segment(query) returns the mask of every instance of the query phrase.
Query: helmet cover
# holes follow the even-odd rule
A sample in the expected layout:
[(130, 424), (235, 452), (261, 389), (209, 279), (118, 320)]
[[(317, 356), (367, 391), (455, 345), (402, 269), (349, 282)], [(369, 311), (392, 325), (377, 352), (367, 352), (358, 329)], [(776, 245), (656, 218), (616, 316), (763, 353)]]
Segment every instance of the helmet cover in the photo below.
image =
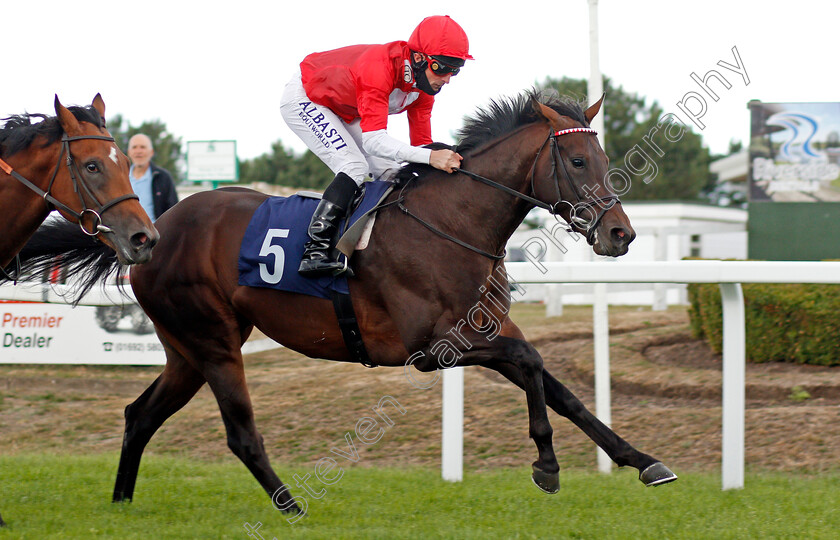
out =
[(469, 54), (469, 42), (467, 36), (462, 27), (447, 15), (445, 16), (431, 16), (424, 19), (413, 31), (408, 41), (408, 45), (411, 50), (431, 56), (438, 55), (466, 60), (474, 58)]

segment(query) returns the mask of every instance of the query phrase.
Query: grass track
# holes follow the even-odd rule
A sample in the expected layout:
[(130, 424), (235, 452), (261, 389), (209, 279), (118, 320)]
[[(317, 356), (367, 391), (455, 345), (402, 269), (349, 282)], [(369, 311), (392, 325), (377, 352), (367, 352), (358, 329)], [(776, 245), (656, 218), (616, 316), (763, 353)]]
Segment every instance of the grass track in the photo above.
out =
[[(0, 457), (0, 512), (9, 525), (0, 530), (0, 540), (24, 538), (179, 538), (249, 538), (243, 524), (262, 522), (261, 537), (321, 539), (368, 538), (380, 539), (419, 538), (485, 539), (490, 538), (705, 538), (835, 538), (840, 527), (840, 472), (816, 475), (770, 473), (748, 474), (743, 491), (720, 492), (719, 474), (685, 474), (673, 485), (645, 489), (629, 469), (605, 476), (592, 472), (562, 472), (560, 494), (553, 496), (543, 495), (530, 482), (527, 469), (502, 469), (466, 475), (464, 483), (444, 483), (436, 470), (413, 468), (408, 470), (351, 468), (331, 487), (310, 479), (312, 488), (327, 490), (322, 499), (308, 498), (308, 515), (293, 526), (275, 509), (244, 467), (237, 462), (209, 463), (191, 459), (149, 456), (144, 459), (133, 504), (109, 503), (117, 461), (116, 454), (80, 456), (50, 454)], [(292, 475), (312, 473), (312, 468), (279, 468), (280, 477), (293, 485)], [(297, 497), (305, 493), (291, 485)]]

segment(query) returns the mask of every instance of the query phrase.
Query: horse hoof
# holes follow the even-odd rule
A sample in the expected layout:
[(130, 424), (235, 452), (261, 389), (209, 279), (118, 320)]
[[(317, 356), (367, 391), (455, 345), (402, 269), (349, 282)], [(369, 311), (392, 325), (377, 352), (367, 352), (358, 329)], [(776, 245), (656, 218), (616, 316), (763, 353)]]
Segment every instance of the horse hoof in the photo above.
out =
[(532, 479), (535, 485), (544, 492), (548, 494), (556, 494), (559, 490), (560, 487), (559, 482), (559, 473), (548, 473), (534, 466), (533, 468)]
[(299, 506), (295, 503), (292, 505), (284, 508), (280, 508), (280, 511), (285, 514), (292, 516), (296, 516), (302, 514), (303, 512)]
[(670, 469), (660, 462), (656, 462), (640, 472), (639, 479), (647, 486), (656, 486), (672, 482), (678, 479), (677, 475), (670, 470)]

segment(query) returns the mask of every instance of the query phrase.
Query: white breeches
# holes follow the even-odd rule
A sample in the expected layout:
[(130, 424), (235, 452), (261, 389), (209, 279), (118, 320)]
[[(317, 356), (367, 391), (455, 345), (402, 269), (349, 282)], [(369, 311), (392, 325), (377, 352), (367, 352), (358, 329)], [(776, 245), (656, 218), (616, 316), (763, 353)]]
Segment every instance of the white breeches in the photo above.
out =
[(304, 142), (311, 151), (315, 154), (336, 174), (342, 172), (348, 175), (359, 185), (371, 176), (380, 178), (390, 169), (396, 169), (400, 166), (398, 162), (366, 154), (362, 149), (362, 134), (359, 118), (348, 124), (327, 107), (313, 103), (307, 96), (302, 85), (301, 76), (298, 72), (285, 87), (281, 101), (281, 113), (286, 123)]

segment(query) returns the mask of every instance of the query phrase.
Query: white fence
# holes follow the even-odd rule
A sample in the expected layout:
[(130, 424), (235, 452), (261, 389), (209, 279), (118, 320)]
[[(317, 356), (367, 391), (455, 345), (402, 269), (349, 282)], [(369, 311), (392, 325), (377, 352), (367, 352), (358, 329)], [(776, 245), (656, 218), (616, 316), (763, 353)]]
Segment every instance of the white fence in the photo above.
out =
[[(9, 283), (0, 286), (0, 300), (27, 302), (37, 302), (63, 304), (67, 302), (67, 298), (75, 298), (73, 285), (44, 282), (42, 283), (21, 283), (16, 285)], [(131, 286), (126, 283), (124, 288), (120, 289), (115, 285), (95, 286), (81, 298), (78, 304), (84, 306), (102, 306), (125, 305), (136, 303)]]
[[(606, 302), (606, 283), (719, 283), (721, 288), (723, 309), (722, 414), (722, 489), (744, 488), (745, 369), (745, 319), (741, 283), (840, 283), (840, 262), (808, 262), (708, 261), (622, 262), (610, 260), (594, 262), (543, 262), (543, 270), (532, 263), (506, 263), (509, 275), (516, 283), (596, 283), (594, 321), (596, 415), (609, 426), (609, 343)], [(446, 399), (456, 394), (450, 389), (444, 396), (444, 419), (444, 438), (458, 438), (458, 442), (444, 442), (446, 448), (461, 448), (462, 418), (457, 421), (450, 419), (459, 414), (458, 401), (462, 399), (463, 385), (454, 400), (456, 405), (451, 412)], [(460, 457), (443, 454), (443, 478), (455, 479), (460, 476)], [(611, 465), (599, 448), (599, 469), (608, 473)]]

